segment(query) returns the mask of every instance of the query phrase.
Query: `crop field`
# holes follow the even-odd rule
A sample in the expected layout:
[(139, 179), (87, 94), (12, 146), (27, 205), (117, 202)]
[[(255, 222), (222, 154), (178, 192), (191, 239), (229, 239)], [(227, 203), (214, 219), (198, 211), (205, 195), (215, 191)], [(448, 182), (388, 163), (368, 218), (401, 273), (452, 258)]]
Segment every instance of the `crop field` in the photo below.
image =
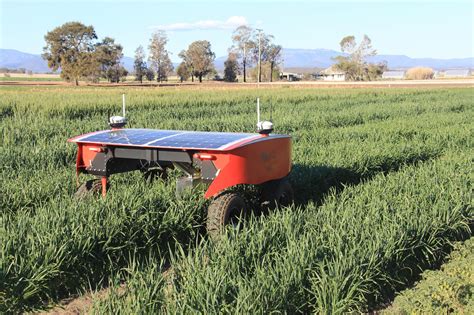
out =
[[(413, 284), (424, 270), (437, 267), (451, 251), (454, 242), (471, 238), (474, 220), (473, 197), (474, 177), (474, 88), (395, 88), (325, 89), (276, 87), (231, 89), (100, 87), (25, 87), (0, 87), (0, 313), (17, 313), (47, 309), (65, 298), (105, 289), (108, 294), (97, 294), (88, 311), (92, 313), (146, 314), (151, 313), (318, 313), (335, 314), (376, 310), (385, 307), (397, 293)], [(74, 199), (76, 146), (65, 141), (72, 136), (106, 128), (107, 116), (120, 112), (121, 93), (127, 94), (129, 127), (212, 131), (253, 132), (255, 125), (255, 99), (260, 96), (264, 118), (269, 118), (269, 106), (273, 104), (273, 119), (278, 133), (289, 133), (293, 138), (293, 168), (290, 178), (295, 194), (295, 203), (291, 207), (277, 209), (266, 215), (256, 214), (245, 220), (239, 230), (229, 228), (220, 240), (209, 239), (204, 229), (207, 203), (199, 190), (179, 198), (175, 198), (175, 179), (180, 175), (176, 170), (165, 180), (146, 184), (139, 172), (112, 176), (108, 198)], [(256, 188), (241, 188), (247, 195), (251, 206)]]
[(51, 81), (58, 82), (62, 80), (58, 74), (36, 74), (16, 73), (0, 73), (0, 82), (5, 81), (39, 81), (37, 82)]
[(408, 314), (418, 313), (443, 314), (447, 313), (466, 314), (474, 314), (474, 300), (473, 296), (474, 292), (474, 239), (472, 237), (463, 243), (456, 243), (454, 251), (450, 254), (449, 261), (442, 266), (441, 270), (428, 270), (423, 273), (423, 279), (413, 288), (403, 291), (395, 300), (392, 306), (386, 310), (386, 314), (399, 314), (403, 313)]

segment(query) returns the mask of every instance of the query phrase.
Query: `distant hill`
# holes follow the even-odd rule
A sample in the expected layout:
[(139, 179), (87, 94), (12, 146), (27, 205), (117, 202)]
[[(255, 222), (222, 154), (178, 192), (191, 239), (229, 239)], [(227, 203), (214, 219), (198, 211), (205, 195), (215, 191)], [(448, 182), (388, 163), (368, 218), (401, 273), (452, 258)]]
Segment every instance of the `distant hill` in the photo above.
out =
[(390, 69), (404, 69), (413, 67), (418, 66), (423, 66), (432, 68), (438, 70), (450, 69), (455, 68), (474, 68), (474, 58), (461, 58), (445, 59), (423, 58), (411, 58), (407, 56), (403, 55), (378, 55), (368, 59), (372, 62), (388, 61), (387, 62)]
[[(284, 48), (282, 53), (283, 61), (283, 68), (326, 68), (332, 65), (334, 62), (332, 58), (342, 54), (341, 53), (333, 50), (325, 49), (294, 49)], [(227, 55), (222, 57), (216, 58), (215, 63), (217, 69), (224, 69), (224, 63), (227, 58)]]
[(0, 49), (0, 68), (18, 69), (23, 68), (35, 72), (42, 73), (52, 71), (48, 68), (46, 60), (45, 62), (40, 55), (25, 53), (17, 50), (11, 49)]
[[(378, 55), (369, 59), (370, 62), (376, 62), (387, 61), (389, 69), (404, 69), (416, 66), (425, 66), (440, 70), (451, 68), (474, 68), (474, 58), (446, 59), (422, 58), (412, 58), (402, 55)], [(342, 54), (342, 53), (334, 50), (324, 49), (296, 49), (284, 48), (282, 53), (283, 57), (283, 68), (326, 68), (334, 64), (333, 58)], [(218, 69), (222, 69), (227, 56), (216, 58), (215, 64)]]
[[(334, 50), (326, 49), (295, 49), (285, 48), (283, 51), (283, 69), (326, 68), (330, 66), (334, 63), (333, 58), (343, 53)], [(474, 68), (474, 58), (443, 59), (425, 58), (412, 58), (402, 55), (378, 55), (370, 58), (371, 62), (387, 61), (388, 65), (390, 69), (404, 69), (416, 66), (424, 66), (433, 68), (439, 70), (453, 68)], [(46, 61), (42, 59), (40, 55), (36, 54), (31, 54), (12, 49), (0, 49), (0, 68), (18, 69), (21, 68), (35, 72), (42, 73), (51, 71), (47, 66)], [(122, 60), (124, 67), (129, 71), (133, 71), (133, 58), (124, 56)], [(226, 55), (215, 59), (215, 66), (219, 71), (223, 71)], [(179, 64), (175, 63), (175, 67)]]
[[(23, 68), (27, 70), (30, 70), (36, 73), (42, 73), (51, 72), (51, 70), (48, 66), (46, 61), (39, 54), (35, 54), (25, 53), (17, 50), (11, 49), (0, 49), (0, 68), (17, 69)], [(133, 58), (128, 57), (124, 56), (122, 59), (122, 63), (127, 70), (130, 71), (133, 69)]]

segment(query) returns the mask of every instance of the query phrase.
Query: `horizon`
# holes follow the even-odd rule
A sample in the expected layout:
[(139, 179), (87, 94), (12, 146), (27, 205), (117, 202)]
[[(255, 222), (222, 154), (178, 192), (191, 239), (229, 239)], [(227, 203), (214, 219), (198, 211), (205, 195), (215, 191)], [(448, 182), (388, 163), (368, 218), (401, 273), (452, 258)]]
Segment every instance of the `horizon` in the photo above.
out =
[[(414, 57), (404, 54), (381, 54), (377, 53), (377, 56), (383, 55), (386, 56), (394, 56), (407, 57), (413, 59), (424, 59), (443, 60), (470, 59), (474, 59), (474, 56), (462, 57), (447, 58), (425, 57)], [(333, 51), (343, 54), (340, 50), (336, 49), (320, 48), (301, 48), (287, 47), (283, 47), (284, 50), (296, 50), (301, 51), (305, 50), (310, 51)], [(23, 51), (13, 48), (4, 48), (0, 47), (0, 50), (13, 50), (22, 53), (30, 54), (35, 55), (41, 55), (43, 52), (35, 53), (27, 52)], [(129, 55), (123, 54), (123, 58), (134, 58), (133, 54)], [(177, 60), (172, 60), (172, 64), (178, 64), (181, 62), (181, 58)], [(227, 57), (227, 55), (216, 55), (216, 60), (220, 58)]]
[[(181, 1), (188, 10), (182, 10), (183, 5), (167, 1), (152, 2), (142, 0), (138, 4), (127, 1), (112, 2), (107, 0), (96, 2), (87, 1), (66, 3), (59, 1), (22, 1), (0, 0), (1, 33), (0, 48), (41, 55), (44, 44), (44, 34), (69, 21), (79, 21), (87, 25), (93, 25), (99, 38), (111, 37), (123, 46), (124, 56), (133, 58), (135, 49), (141, 45), (147, 50), (152, 32), (157, 29), (166, 30), (169, 40), (167, 47), (173, 62), (179, 62), (178, 53), (193, 41), (204, 39), (209, 40), (217, 57), (226, 56), (231, 43), (231, 33), (238, 25), (248, 25), (275, 36), (274, 42), (288, 49), (324, 49), (340, 51), (339, 42), (345, 35), (355, 35), (358, 40), (366, 33), (379, 55), (404, 55), (412, 58), (457, 59), (472, 58), (474, 49), (473, 36), (473, 2), (459, 1), (452, 3), (440, 1), (433, 3), (426, 1), (417, 1), (413, 3), (391, 1), (382, 3), (351, 1), (330, 3), (326, 1), (310, 2), (259, 1), (253, 4), (248, 1), (234, 1), (225, 5), (214, 1), (189, 2)], [(134, 13), (140, 4), (148, 8)], [(177, 9), (181, 9), (178, 14), (169, 14)], [(30, 23), (23, 22), (26, 15)], [(300, 32), (309, 29), (313, 32)], [(299, 32), (303, 35), (295, 36)]]

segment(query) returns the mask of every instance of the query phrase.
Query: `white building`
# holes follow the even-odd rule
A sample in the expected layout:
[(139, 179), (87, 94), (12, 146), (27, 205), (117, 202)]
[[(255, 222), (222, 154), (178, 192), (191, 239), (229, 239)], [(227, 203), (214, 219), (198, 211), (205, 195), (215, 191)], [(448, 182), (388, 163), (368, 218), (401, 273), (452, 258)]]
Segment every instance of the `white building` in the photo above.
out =
[(340, 71), (331, 66), (331, 67), (328, 68), (319, 72), (320, 73), (313, 74), (313, 76), (316, 80), (333, 81), (345, 81), (345, 72)]
[(471, 70), (467, 69), (453, 69), (451, 70), (446, 70), (444, 73), (444, 77), (447, 78), (465, 78), (471, 76)]
[(382, 75), (382, 79), (404, 79), (405, 75), (405, 71), (401, 70), (396, 70), (398, 71), (384, 71)]

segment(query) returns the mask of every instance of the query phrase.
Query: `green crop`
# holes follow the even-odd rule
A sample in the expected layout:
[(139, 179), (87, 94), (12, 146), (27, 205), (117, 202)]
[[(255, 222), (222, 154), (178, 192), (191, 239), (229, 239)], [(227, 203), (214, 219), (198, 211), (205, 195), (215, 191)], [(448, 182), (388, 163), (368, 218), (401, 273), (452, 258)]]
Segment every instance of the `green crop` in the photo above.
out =
[[(468, 171), (472, 161), (466, 156), (450, 156), (443, 159), (405, 167), (398, 172), (387, 175), (380, 174), (370, 181), (360, 185), (346, 188), (340, 193), (331, 192), (320, 208), (310, 203), (305, 209), (297, 208), (282, 209), (264, 218), (256, 218), (247, 223), (245, 229), (237, 233), (230, 230), (229, 237), (216, 243), (204, 242), (188, 253), (179, 250), (172, 262), (169, 278), (171, 289), (164, 284), (163, 275), (145, 266), (142, 270), (134, 270), (129, 277), (133, 287), (121, 295), (114, 294), (96, 304), (96, 313), (110, 312), (118, 307), (128, 313), (153, 313), (163, 309), (173, 313), (221, 313), (312, 312), (328, 314), (365, 311), (383, 301), (384, 297), (411, 281), (420, 270), (430, 267), (444, 257), (450, 246), (450, 240), (470, 236), (468, 222), (474, 217), (470, 192), (472, 186)], [(140, 305), (129, 305), (126, 301), (148, 296)], [(155, 281), (137, 283), (138, 279), (155, 277)], [(151, 289), (155, 294), (150, 296)]]
[[(374, 308), (413, 280), (421, 271), (438, 263), (450, 251), (450, 242), (469, 237), (472, 218), (473, 89), (259, 89), (194, 89), (9, 87), (0, 89), (0, 312), (14, 313), (44, 308), (62, 298), (126, 281), (124, 292), (111, 290), (107, 298), (97, 301), (93, 309), (99, 312), (148, 313), (153, 311), (184, 312), (302, 312), (337, 313)], [(296, 206), (278, 210), (267, 216), (256, 216), (244, 222), (241, 232), (231, 231), (221, 242), (213, 243), (207, 240), (204, 229), (206, 203), (200, 190), (176, 200), (174, 189), (178, 172), (173, 172), (168, 180), (145, 184), (140, 174), (120, 174), (112, 177), (112, 187), (106, 199), (74, 200), (76, 146), (65, 141), (71, 136), (106, 128), (107, 116), (120, 112), (121, 93), (127, 93), (129, 127), (249, 132), (255, 129), (255, 99), (260, 96), (265, 118), (269, 118), (271, 104), (277, 133), (290, 133), (293, 138), (293, 169), (290, 180), (296, 193)], [(170, 263), (172, 269), (161, 274)]]
[(403, 291), (394, 301), (392, 305), (384, 312), (387, 314), (405, 314), (422, 313), (439, 314), (443, 313), (458, 314), (474, 314), (474, 239), (472, 237), (463, 243), (456, 243), (454, 251), (450, 254), (449, 261), (441, 267), (441, 270), (428, 270), (423, 273), (422, 279), (414, 288)]

